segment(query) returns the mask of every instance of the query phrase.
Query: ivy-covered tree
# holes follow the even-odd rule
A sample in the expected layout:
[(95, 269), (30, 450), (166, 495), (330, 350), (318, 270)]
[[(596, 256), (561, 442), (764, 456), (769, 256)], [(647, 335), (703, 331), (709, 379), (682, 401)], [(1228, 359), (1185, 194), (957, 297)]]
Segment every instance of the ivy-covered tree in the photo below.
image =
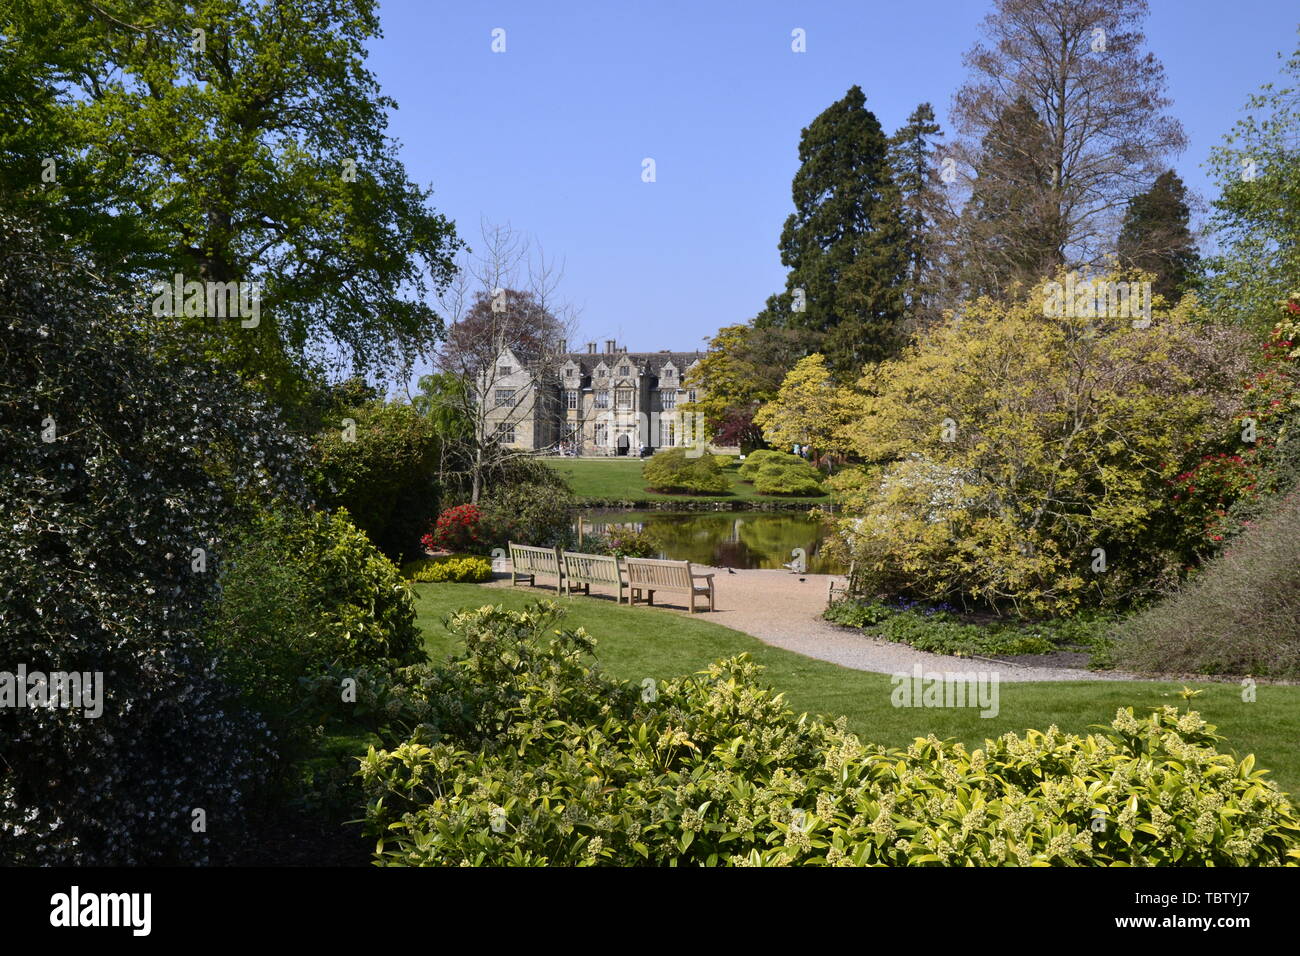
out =
[(804, 329), (824, 337), (820, 347), (833, 367), (856, 374), (864, 364), (889, 356), (900, 344), (899, 326), (903, 315), (902, 291), (907, 267), (897, 192), (889, 162), (888, 141), (875, 114), (866, 108), (863, 91), (855, 85), (802, 131), (799, 147), (800, 166), (791, 185), (795, 209), (786, 221), (780, 240), (781, 262), (790, 269), (784, 294), (772, 298), (755, 324)]
[(1005, 297), (1017, 283), (1023, 288), (1052, 273), (1064, 262), (1065, 240), (1050, 187), (1052, 173), (1047, 164), (1050, 133), (1027, 98), (1021, 97), (1006, 107), (984, 135), (975, 161), (970, 196), (959, 221), (961, 273), (967, 296)]
[(189, 335), (184, 352), (201, 351), (268, 389), (286, 404), (300, 400), (304, 371), (326, 359), (357, 372), (385, 373), (404, 366), (435, 343), (442, 325), (424, 299), (429, 287), (444, 287), (458, 243), (451, 223), (429, 206), (430, 191), (411, 182), (386, 131), (386, 112), (394, 107), (365, 66), (366, 45), (381, 34), (373, 0), (284, 0), (273, 4), (231, 0), (132, 0), (89, 4), (74, 0), (48, 0), (40, 4), (0, 4), (0, 32), (6, 53), (20, 50), (19, 71), (0, 70), (11, 112), (38, 124), (43, 143), (20, 133), (5, 136), (0, 148), (19, 162), (0, 171), (6, 191), (60, 232), (107, 275), (152, 298), (154, 281), (243, 282), (260, 284), (259, 315), (221, 322), (206, 314), (176, 316)]
[[(261, 398), (230, 375), (164, 353), (125, 299), (110, 297), (80, 263), (51, 255), (52, 241), (0, 210), (0, 481), (0, 699), (0, 855), (7, 864), (76, 864), (195, 863), (240, 834), (246, 803), (267, 768), (265, 727), (241, 709), (214, 673), (199, 636), (236, 503), (252, 497), (302, 500), (296, 464), (302, 453)], [(98, 699), (44, 707), (36, 675), (46, 675), (45, 689), (57, 687), (53, 674), (73, 672), (100, 678)]]
[(1164, 297), (1169, 302), (1176, 302), (1192, 283), (1200, 258), (1189, 226), (1190, 216), (1186, 188), (1181, 178), (1172, 170), (1167, 170), (1158, 177), (1150, 189), (1130, 200), (1117, 243), (1117, 255), (1122, 266), (1154, 275), (1153, 293)]

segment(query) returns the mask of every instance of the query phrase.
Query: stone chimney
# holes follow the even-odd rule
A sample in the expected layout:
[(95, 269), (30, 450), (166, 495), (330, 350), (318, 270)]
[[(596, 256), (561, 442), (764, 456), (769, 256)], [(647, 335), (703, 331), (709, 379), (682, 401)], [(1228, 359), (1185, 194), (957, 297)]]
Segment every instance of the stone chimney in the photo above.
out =
[(597, 354), (597, 343), (593, 341), (587, 343), (587, 354), (592, 355)]
[(605, 345), (606, 346), (605, 350), (606, 354), (614, 354), (616, 349), (616, 344), (615, 340), (606, 340)]

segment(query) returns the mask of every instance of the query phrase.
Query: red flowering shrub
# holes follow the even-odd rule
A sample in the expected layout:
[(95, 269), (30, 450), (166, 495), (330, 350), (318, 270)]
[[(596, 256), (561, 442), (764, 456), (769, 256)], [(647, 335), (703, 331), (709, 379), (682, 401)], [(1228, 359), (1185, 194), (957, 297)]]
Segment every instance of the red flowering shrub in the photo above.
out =
[(427, 549), (457, 552), (474, 551), (482, 542), (480, 527), (482, 516), (477, 506), (470, 504), (464, 504), (444, 510), (439, 516), (430, 531), (422, 537), (421, 542)]
[(1295, 478), (1287, 464), (1299, 439), (1293, 434), (1300, 419), (1300, 363), (1296, 360), (1288, 325), (1284, 321), (1262, 349), (1263, 364), (1244, 385), (1245, 405), (1234, 421), (1233, 430), (1213, 451), (1203, 454), (1195, 465), (1170, 479), (1176, 509), (1197, 544), (1215, 549), (1249, 525), (1249, 517), (1260, 514), (1260, 502), (1290, 488)]

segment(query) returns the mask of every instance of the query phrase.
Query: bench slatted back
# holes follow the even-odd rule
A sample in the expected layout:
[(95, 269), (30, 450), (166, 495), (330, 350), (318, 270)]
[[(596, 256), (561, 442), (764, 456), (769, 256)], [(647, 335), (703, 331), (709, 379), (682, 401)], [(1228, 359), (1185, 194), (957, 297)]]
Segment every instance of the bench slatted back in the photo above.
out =
[(629, 585), (635, 588), (656, 589), (690, 592), (693, 587), (690, 562), (684, 561), (626, 558)]
[(525, 574), (538, 572), (557, 576), (560, 572), (560, 563), (559, 556), (556, 550), (552, 549), (520, 545), (509, 543), (510, 558), (515, 572)]
[(564, 551), (563, 556), (565, 577), (574, 582), (598, 583), (616, 585), (620, 583), (620, 573), (618, 559), (612, 556), (594, 555)]

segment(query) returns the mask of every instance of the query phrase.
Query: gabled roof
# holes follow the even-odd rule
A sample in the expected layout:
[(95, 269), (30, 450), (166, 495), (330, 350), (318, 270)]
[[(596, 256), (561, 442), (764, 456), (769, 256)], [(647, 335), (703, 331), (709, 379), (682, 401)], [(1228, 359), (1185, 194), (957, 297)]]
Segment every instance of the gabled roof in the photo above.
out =
[(638, 373), (647, 373), (656, 376), (665, 365), (672, 364), (675, 370), (682, 373), (706, 354), (701, 351), (678, 351), (669, 350), (652, 352), (625, 352), (592, 354), (584, 352), (567, 353), (563, 358), (562, 365), (571, 362), (575, 363), (584, 374), (591, 374), (602, 364), (607, 368), (614, 369), (624, 359), (634, 366)]

